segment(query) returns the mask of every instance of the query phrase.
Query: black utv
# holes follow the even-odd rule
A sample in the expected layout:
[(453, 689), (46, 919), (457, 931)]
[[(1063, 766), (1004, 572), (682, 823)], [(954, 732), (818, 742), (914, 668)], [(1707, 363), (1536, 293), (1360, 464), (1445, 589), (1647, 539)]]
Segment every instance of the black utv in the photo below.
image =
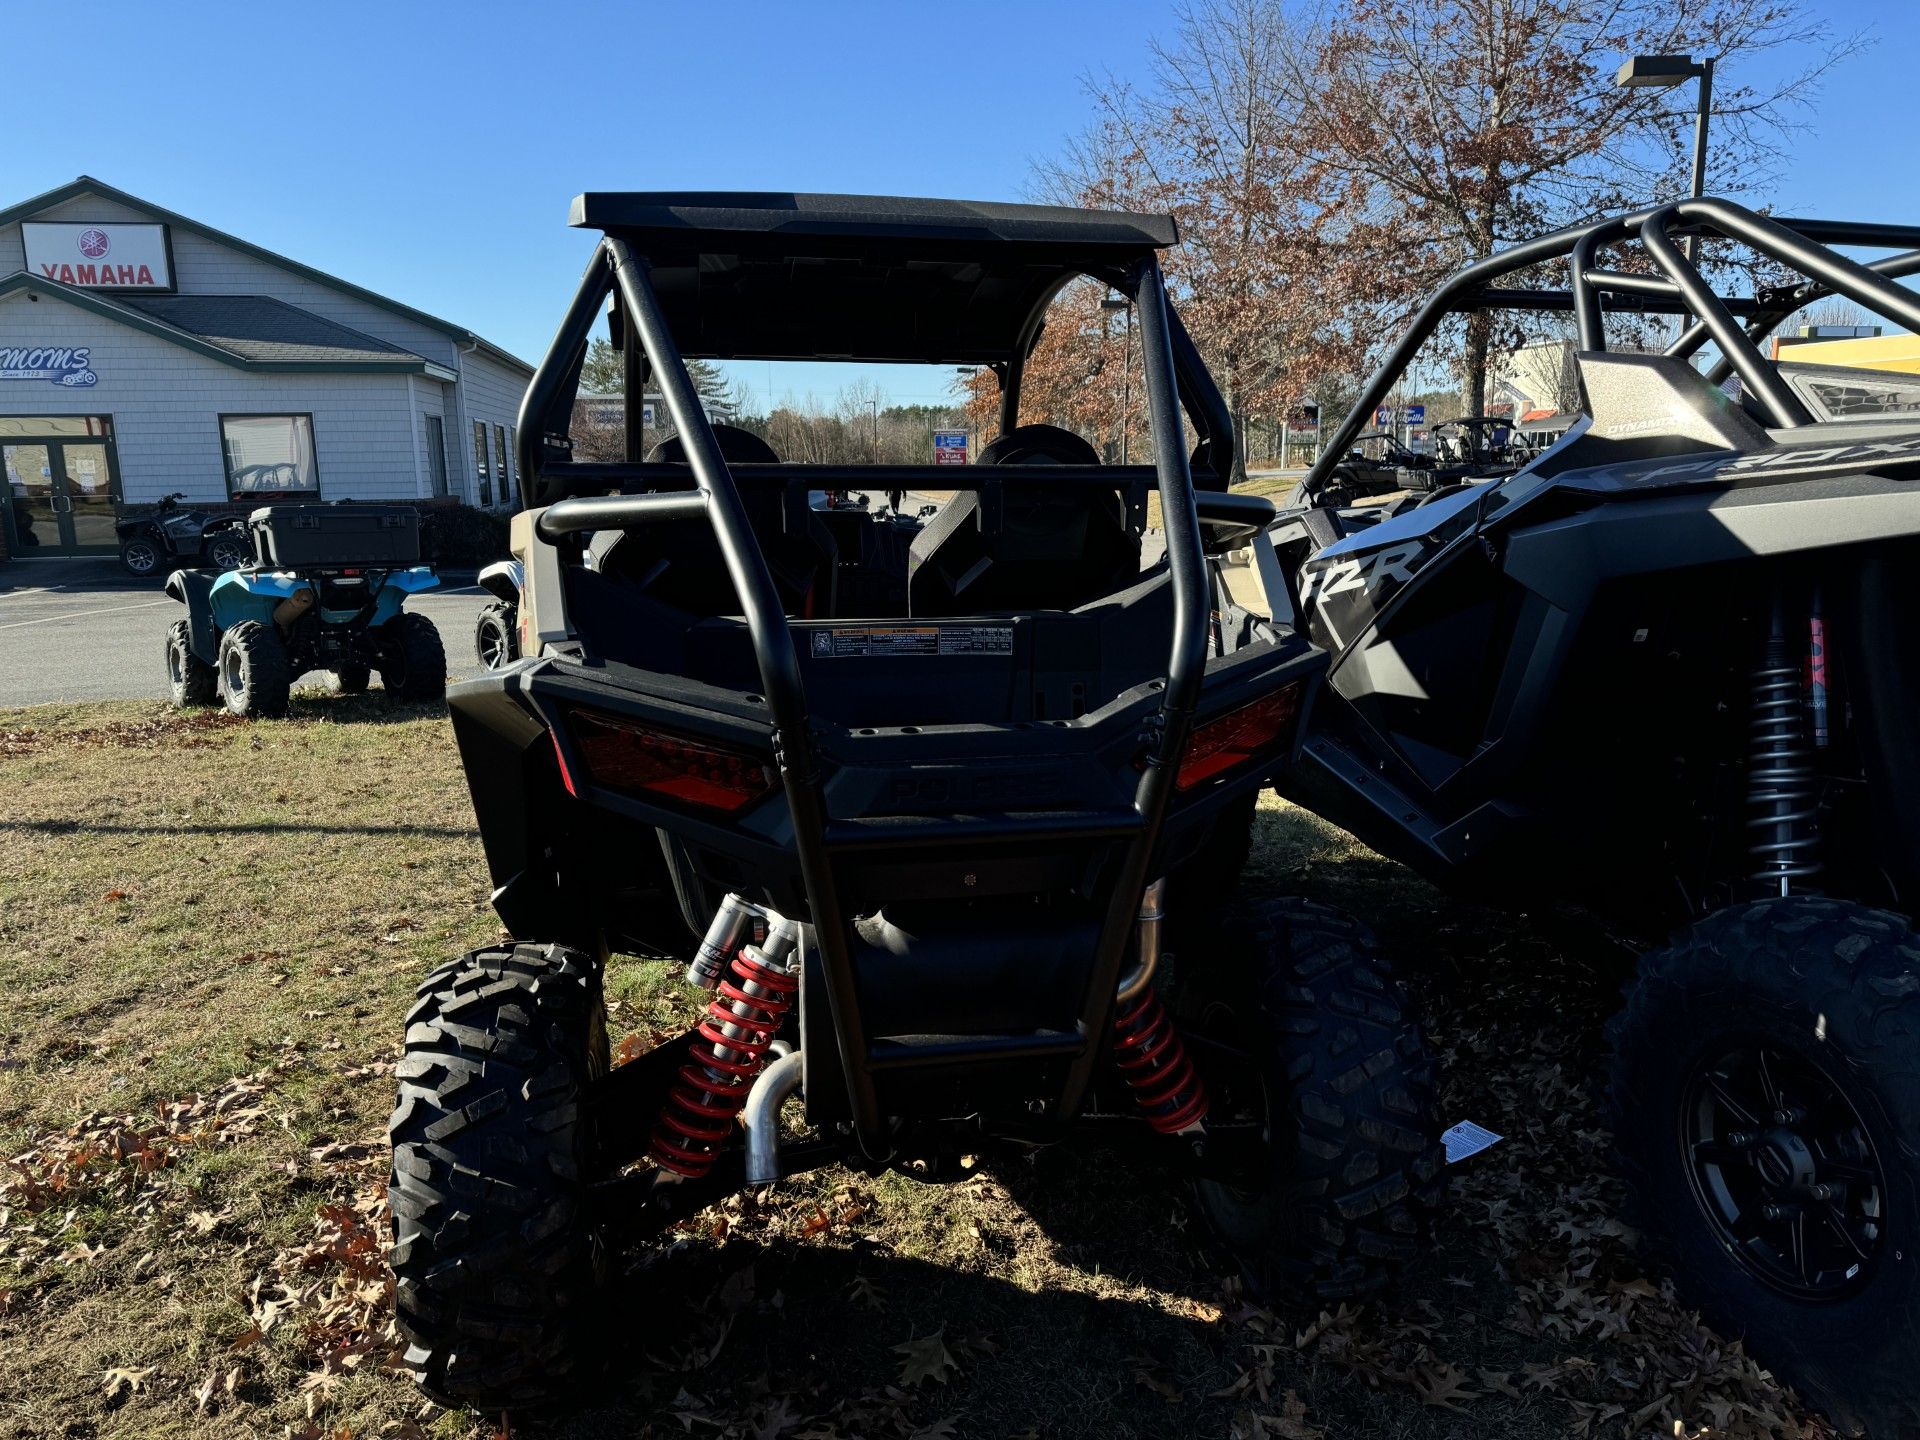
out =
[[(1646, 1238), (1702, 1312), (1841, 1421), (1904, 1436), (1920, 1416), (1920, 945), (1911, 920), (1920, 896), (1920, 379), (1792, 364), (1759, 348), (1791, 313), (1835, 293), (1906, 328), (1920, 328), (1920, 298), (1895, 278), (1920, 271), (1920, 227), (1767, 219), (1725, 201), (1700, 199), (1547, 235), (1463, 271), (1431, 300), (1327, 447), (1335, 456), (1449, 316), (1495, 306), (1573, 316), (1584, 412), (1509, 478), (1469, 478), (1386, 507), (1342, 505), (1330, 467), (1315, 470), (1271, 534), (1313, 639), (1331, 654), (1330, 679), (1281, 791), (1443, 883), (1535, 914), (1558, 903), (1639, 949), (1638, 975), (1610, 1032), (1616, 1132)], [(1736, 275), (1734, 247), (1789, 278), (1747, 293), (1720, 294), (1678, 243), (1697, 235), (1717, 275)], [(1675, 316), (1665, 353), (1643, 353), (1646, 315)], [(1537, 266), (1566, 275), (1557, 289), (1504, 288)], [(1614, 311), (1636, 316), (1633, 351), (1608, 344)], [(1830, 246), (1897, 250), (1867, 265)]]
[[(454, 959), (426, 979), (409, 1016), (392, 1128), (397, 1312), (423, 1385), (445, 1401), (499, 1409), (576, 1396), (599, 1337), (613, 1239), (668, 1226), (729, 1193), (833, 1162), (937, 1178), (992, 1141), (1042, 1146), (1084, 1126), (1137, 1137), (1194, 1177), (1197, 1205), (1255, 1286), (1331, 1300), (1367, 1294), (1419, 1247), (1442, 1183), (1430, 1060), (1365, 930), (1323, 907), (1279, 901), (1244, 909), (1223, 936), (1201, 925), (1244, 861), (1253, 799), (1287, 760), (1326, 663), (1298, 628), (1273, 565), (1260, 598), (1230, 595), (1218, 559), (1272, 522), (1270, 501), (1225, 493), (1229, 413), (1169, 302), (1157, 252), (1177, 239), (1167, 218), (998, 204), (806, 195), (585, 194), (572, 220), (605, 236), (521, 410), (521, 462), (533, 508), (514, 519), (525, 657), (450, 692), (452, 715), (509, 941)], [(708, 422), (684, 362), (836, 357), (990, 369), (1000, 380), (998, 432), (971, 467), (790, 465), (750, 431)], [(1083, 280), (1122, 291), (1139, 309), (1154, 464), (1110, 467), (1077, 434), (1019, 420), (1022, 369), (1052, 297)], [(607, 966), (678, 951), (708, 998), (700, 1022), (632, 1062), (610, 1069), (601, 981)], [(626, 461), (574, 462), (566, 432), (589, 333), (609, 301), (629, 393)], [(953, 492), (923, 526), (844, 504), (846, 491)], [(647, 389), (662, 394), (677, 435), (643, 456), (637, 419)], [(1159, 492), (1165, 554), (1143, 553), (1147, 497)]]

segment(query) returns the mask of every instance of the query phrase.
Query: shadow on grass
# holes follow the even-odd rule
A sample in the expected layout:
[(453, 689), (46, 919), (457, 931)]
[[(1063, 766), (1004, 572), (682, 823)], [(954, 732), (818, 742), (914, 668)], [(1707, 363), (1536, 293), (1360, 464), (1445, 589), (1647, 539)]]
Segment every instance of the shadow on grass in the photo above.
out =
[[(1322, 1433), (1261, 1428), (1246, 1412), (1278, 1417), (1291, 1390), (1327, 1435), (1438, 1438), (1462, 1433), (1461, 1415), (1424, 1406), (1414, 1392), (1295, 1344), (1313, 1313), (1246, 1310), (1189, 1229), (1180, 1184), (1170, 1172), (1082, 1143), (1025, 1156), (997, 1153), (986, 1164), (997, 1185), (980, 1196), (971, 1185), (933, 1191), (956, 1226), (977, 1234), (977, 1258), (909, 1256), (878, 1234), (820, 1242), (700, 1243), (631, 1251), (608, 1385), (585, 1407), (528, 1431), (575, 1440), (706, 1418), (727, 1435), (790, 1433), (768, 1421), (782, 1402), (803, 1434), (1045, 1437), (1049, 1440)], [(1554, 1402), (1491, 1399), (1476, 1410), (1485, 1433), (1539, 1440), (1564, 1433), (1566, 1412)], [(1421, 1289), (1458, 1297), (1456, 1315), (1433, 1316), (1462, 1330), (1487, 1328), (1473, 1310), (1473, 1292), (1447, 1291), (1442, 1275), (1480, 1268), (1456, 1245), (1423, 1261)], [(914, 1380), (909, 1364), (935, 1336), (955, 1363), (944, 1383)], [(1490, 1362), (1519, 1364), (1524, 1344), (1507, 1335), (1481, 1351)], [(798, 1426), (803, 1417), (830, 1417), (832, 1428)]]
[(298, 683), (291, 696), (286, 719), (295, 722), (321, 722), (363, 725), (399, 724), (446, 716), (447, 710), (445, 703), (394, 700), (378, 689), (356, 694), (343, 694), (309, 678)]
[(46, 819), (27, 821), (0, 820), (0, 832), (62, 836), (85, 834), (120, 834), (140, 836), (278, 834), (313, 834), (347, 836), (371, 836), (382, 835), (421, 838), (470, 838), (478, 832), (475, 827), (389, 825), (385, 824), (333, 825), (308, 822), (268, 822), (233, 824), (184, 824), (144, 825), (105, 823), (77, 820)]

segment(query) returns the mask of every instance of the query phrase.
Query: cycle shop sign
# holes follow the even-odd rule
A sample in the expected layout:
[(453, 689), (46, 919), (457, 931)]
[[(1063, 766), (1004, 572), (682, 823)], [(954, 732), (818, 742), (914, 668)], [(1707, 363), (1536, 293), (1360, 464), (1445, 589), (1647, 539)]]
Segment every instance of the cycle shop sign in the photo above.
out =
[(23, 222), (21, 228), (29, 274), (79, 288), (131, 291), (171, 291), (174, 287), (167, 227), (161, 224), (104, 222)]
[(0, 381), (45, 381), (68, 388), (90, 388), (99, 381), (91, 366), (89, 347), (39, 346), (30, 348), (8, 346), (0, 342)]

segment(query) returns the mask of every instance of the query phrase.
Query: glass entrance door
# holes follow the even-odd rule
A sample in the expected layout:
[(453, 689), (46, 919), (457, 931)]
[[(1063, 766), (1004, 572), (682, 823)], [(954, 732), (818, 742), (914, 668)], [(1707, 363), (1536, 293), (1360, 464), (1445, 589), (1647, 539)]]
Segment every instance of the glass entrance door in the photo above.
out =
[(11, 504), (14, 545), (18, 554), (28, 551), (43, 553), (60, 544), (51, 465), (51, 446), (44, 444), (8, 444), (0, 447), (0, 468), (4, 468)]
[(115, 528), (115, 496), (106, 444), (65, 442), (56, 447), (60, 462), (56, 473), (64, 475), (65, 491), (63, 542), (78, 552), (116, 552), (118, 543)]
[(20, 556), (34, 555), (111, 554), (118, 548), (115, 527), (117, 483), (110, 440), (37, 439), (0, 441), (0, 469), (4, 474), (8, 497), (14, 552)]

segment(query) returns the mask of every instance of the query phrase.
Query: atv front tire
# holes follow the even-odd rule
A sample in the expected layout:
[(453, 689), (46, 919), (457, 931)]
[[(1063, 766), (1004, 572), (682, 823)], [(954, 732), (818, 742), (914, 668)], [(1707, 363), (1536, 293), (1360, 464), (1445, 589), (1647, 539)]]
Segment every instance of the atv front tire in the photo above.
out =
[(1342, 912), (1310, 902), (1284, 898), (1246, 907), (1231, 927), (1233, 958), (1185, 955), (1178, 1008), (1186, 1024), (1240, 1052), (1239, 1061), (1223, 1061), (1205, 1044), (1193, 1047), (1212, 1094), (1212, 1118), (1261, 1121), (1268, 1141), (1240, 1174), (1197, 1181), (1195, 1204), (1213, 1234), (1238, 1264), (1252, 1290), (1266, 1298), (1330, 1303), (1374, 1294), (1422, 1249), (1444, 1193), (1444, 1156), (1439, 1138), (1433, 1061), (1369, 932)]
[(218, 677), (214, 667), (202, 660), (192, 649), (189, 623), (183, 619), (173, 623), (169, 630), (166, 643), (166, 658), (171, 702), (175, 708), (207, 706), (216, 703), (218, 696)]
[(483, 608), (478, 617), (475, 634), (476, 653), (482, 664), (489, 670), (501, 669), (519, 659), (518, 636), (512, 609), (503, 602), (494, 602)]
[(1642, 960), (1624, 1010), (1610, 1024), (1614, 1126), (1643, 1234), (1657, 1261), (1672, 1272), (1686, 1301), (1845, 1427), (1864, 1427), (1874, 1436), (1920, 1433), (1920, 1129), (1920, 938), (1904, 917), (1836, 900), (1809, 897), (1766, 900), (1713, 914)]
[(535, 1406), (575, 1397), (597, 1361), (598, 1304), (605, 1280), (605, 1244), (589, 1208), (587, 1189), (597, 1178), (593, 1125), (583, 1097), (609, 1067), (600, 967), (588, 954), (564, 946), (519, 944), (475, 951), (438, 969), (423, 983), (407, 1020), (404, 1055), (397, 1069), (398, 1101), (389, 1126), (394, 1155), (389, 1194), (396, 1235), (391, 1257), (399, 1325), (410, 1342), (406, 1360), (427, 1392), (442, 1403), (487, 1411)]
[(431, 702), (443, 699), (446, 691), (447, 663), (443, 644), (436, 628), (424, 615), (408, 612), (400, 615), (385, 627), (387, 633), (379, 668), (383, 685), (391, 698), (404, 701)]
[(158, 542), (148, 536), (140, 535), (127, 540), (120, 546), (119, 557), (122, 567), (128, 574), (138, 578), (149, 578), (160, 572), (163, 557)]
[(271, 623), (240, 621), (222, 634), (217, 655), (219, 679), (227, 710), (240, 717), (275, 717), (284, 715), (288, 707), (292, 677), (289, 657), (280, 635)]

